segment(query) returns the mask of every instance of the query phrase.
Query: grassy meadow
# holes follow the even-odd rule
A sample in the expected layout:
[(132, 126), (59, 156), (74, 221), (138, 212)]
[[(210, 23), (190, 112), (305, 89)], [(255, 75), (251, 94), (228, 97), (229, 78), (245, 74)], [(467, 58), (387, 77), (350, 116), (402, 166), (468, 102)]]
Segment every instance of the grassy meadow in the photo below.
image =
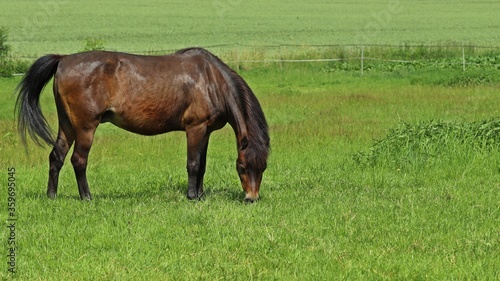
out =
[[(21, 77), (0, 78), (0, 162), (2, 183), (0, 219), (5, 223), (0, 232), (3, 258), (0, 279), (37, 280), (479, 280), (500, 279), (499, 233), (500, 173), (500, 112), (498, 54), (467, 51), (467, 56), (490, 64), (463, 69), (451, 59), (422, 51), (415, 63), (368, 62), (361, 77), (357, 61), (290, 64), (268, 63), (264, 64), (240, 63), (240, 73), (256, 93), (270, 125), (272, 151), (261, 188), (261, 201), (246, 205), (235, 167), (236, 149), (234, 134), (229, 126), (212, 134), (208, 152), (204, 200), (195, 202), (185, 199), (187, 186), (185, 134), (181, 131), (153, 137), (134, 135), (106, 123), (98, 128), (89, 159), (88, 178), (94, 201), (81, 202), (69, 158), (61, 173), (57, 200), (45, 198), (50, 148), (40, 148), (29, 142), (27, 153), (18, 136), (14, 117), (15, 89)], [(68, 1), (54, 1), (43, 5), (33, 0), (2, 3), (0, 26), (7, 26), (14, 56), (36, 56), (46, 53), (70, 53), (82, 49), (86, 38), (103, 38), (107, 49), (138, 51), (173, 49), (188, 46), (228, 43), (255, 44), (335, 44), (382, 43), (386, 44), (464, 42), (473, 45), (493, 45), (499, 41), (494, 26), (496, 1), (436, 2), (395, 1), (362, 3), (332, 2), (307, 5), (297, 1), (281, 7), (277, 2), (218, 1), (198, 2), (199, 9), (187, 9), (179, 2), (168, 6), (159, 1), (140, 2), (90, 1), (87, 6)], [(15, 167), (16, 199), (16, 274), (8, 273), (10, 239), (7, 185), (12, 181), (7, 167)], [(49, 84), (41, 97), (42, 109), (54, 131), (57, 127), (55, 106)], [(291, 50), (293, 58), (322, 56), (306, 48)], [(368, 53), (394, 58), (399, 50), (389, 50), (367, 49)], [(364, 19), (386, 9), (379, 15), (380, 28)], [(248, 58), (263, 56), (261, 52), (239, 51)], [(22, 34), (25, 21), (35, 24), (26, 35)], [(39, 11), (53, 11), (57, 16), (45, 18)], [(356, 35), (371, 28), (375, 37)], [(433, 59), (419, 65), (418, 60), (432, 55)], [(235, 54), (225, 53), (222, 58), (232, 60)], [(439, 14), (445, 8), (456, 13)]]
[[(390, 129), (400, 127), (402, 121), (415, 125), (422, 120), (446, 120), (461, 125), (499, 115), (498, 86), (450, 87), (409, 83), (405, 78), (381, 77), (378, 73), (362, 77), (347, 73), (330, 73), (293, 66), (283, 71), (267, 67), (242, 72), (261, 100), (270, 125), (272, 141), (272, 153), (262, 186), (262, 200), (254, 204), (244, 204), (242, 192), (234, 166), (236, 154), (234, 135), (228, 126), (212, 135), (205, 183), (208, 196), (202, 202), (190, 202), (186, 199), (185, 140), (183, 132), (151, 137), (134, 135), (106, 124), (99, 127), (90, 158), (88, 176), (94, 198), (93, 202), (80, 202), (70, 162), (62, 170), (58, 199), (50, 200), (45, 197), (48, 150), (29, 145), (27, 157), (16, 133), (12, 116), (13, 98), (10, 93), (19, 78), (0, 79), (0, 89), (8, 95), (2, 95), (2, 156), (1, 167), (16, 167), (17, 199), (17, 276), (21, 279), (101, 279), (282, 279), (286, 280), (379, 279), (494, 279), (498, 277), (498, 212), (500, 173), (498, 138), (483, 149), (467, 143), (449, 148), (424, 137), (429, 147), (445, 153), (424, 159), (410, 146), (386, 147), (387, 153), (372, 152), (373, 138), (384, 141)], [(50, 91), (46, 90), (43, 100), (44, 109), (51, 123), (55, 122), (55, 112)], [(372, 164), (359, 161), (360, 153), (380, 157)], [(452, 143), (457, 138), (446, 134)], [(0, 234), (7, 238), (5, 227)]]

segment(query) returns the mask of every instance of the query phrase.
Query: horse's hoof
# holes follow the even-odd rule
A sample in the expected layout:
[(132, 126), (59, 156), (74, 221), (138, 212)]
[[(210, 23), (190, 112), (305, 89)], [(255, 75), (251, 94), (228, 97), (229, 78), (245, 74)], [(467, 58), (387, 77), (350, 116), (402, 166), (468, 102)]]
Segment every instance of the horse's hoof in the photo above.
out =
[(188, 198), (186, 199), (193, 200), (197, 199), (197, 196), (192, 194), (188, 193), (186, 197)]
[(83, 194), (85, 195), (80, 195), (81, 200), (84, 201), (90, 201), (92, 200), (92, 196), (89, 194)]
[(48, 192), (47, 195), (48, 198), (51, 199), (56, 199), (57, 195), (57, 193), (53, 192)]
[(204, 193), (202, 192), (198, 194), (193, 194), (188, 192), (187, 197), (190, 200), (199, 200), (203, 199), (204, 195)]

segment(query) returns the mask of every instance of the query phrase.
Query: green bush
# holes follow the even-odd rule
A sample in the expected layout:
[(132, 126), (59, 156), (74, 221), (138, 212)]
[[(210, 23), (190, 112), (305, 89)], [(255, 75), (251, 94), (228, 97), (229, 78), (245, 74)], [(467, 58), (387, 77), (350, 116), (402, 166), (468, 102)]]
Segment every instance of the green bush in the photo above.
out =
[(104, 40), (97, 38), (86, 38), (84, 44), (82, 51), (102, 50), (106, 49), (105, 48), (104, 45), (105, 44)]
[(0, 27), (0, 63), (2, 63), (9, 53), (11, 48), (10, 45), (7, 44), (8, 35), (8, 31), (6, 27)]
[(11, 48), (7, 43), (8, 37), (8, 32), (7, 28), (3, 27), (0, 27), (0, 77), (12, 76), (12, 69), (11, 69), (9, 56)]

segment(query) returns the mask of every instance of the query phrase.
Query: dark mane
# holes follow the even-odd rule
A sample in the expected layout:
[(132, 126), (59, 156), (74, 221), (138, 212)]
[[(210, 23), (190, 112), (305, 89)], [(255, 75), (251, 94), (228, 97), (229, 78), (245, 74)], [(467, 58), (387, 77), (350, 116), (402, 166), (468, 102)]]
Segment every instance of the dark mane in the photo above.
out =
[(218, 67), (220, 71), (228, 75), (230, 81), (226, 81), (232, 84), (235, 89), (233, 94), (240, 105), (241, 112), (246, 122), (248, 137), (248, 147), (247, 160), (252, 163), (256, 168), (265, 169), (267, 164), (267, 159), (270, 152), (270, 139), (268, 129), (268, 125), (259, 102), (251, 89), (241, 76), (228, 66), (216, 56), (203, 48), (188, 48), (177, 51), (176, 54), (181, 55), (202, 55), (208, 59)]
[(268, 125), (259, 102), (250, 88), (247, 84), (236, 72), (232, 71), (234, 79), (239, 82), (237, 85), (241, 100), (243, 104), (243, 111), (247, 121), (248, 139), (249, 141), (247, 149), (250, 151), (247, 155), (247, 160), (252, 162), (258, 168), (265, 169), (267, 164), (267, 160), (270, 150), (270, 139), (268, 131)]

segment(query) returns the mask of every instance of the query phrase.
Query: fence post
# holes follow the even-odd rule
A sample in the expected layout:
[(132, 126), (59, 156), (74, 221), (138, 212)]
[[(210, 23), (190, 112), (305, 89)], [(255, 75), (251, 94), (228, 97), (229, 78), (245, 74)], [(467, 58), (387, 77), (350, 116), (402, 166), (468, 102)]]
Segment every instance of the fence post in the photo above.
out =
[(465, 55), (465, 51), (464, 42), (462, 45), (462, 56), (463, 68), (463, 72), (467, 71), (466, 70), (466, 64)]
[(280, 43), (279, 47), (279, 51), (280, 65), (280, 70), (283, 71), (283, 57), (282, 50), (282, 46)]
[(238, 48), (236, 48), (236, 68), (238, 73), (240, 70), (239, 59), (239, 55)]
[(361, 67), (360, 72), (361, 70), (361, 76), (363, 76), (364, 68), (364, 45), (362, 45), (361, 48)]

